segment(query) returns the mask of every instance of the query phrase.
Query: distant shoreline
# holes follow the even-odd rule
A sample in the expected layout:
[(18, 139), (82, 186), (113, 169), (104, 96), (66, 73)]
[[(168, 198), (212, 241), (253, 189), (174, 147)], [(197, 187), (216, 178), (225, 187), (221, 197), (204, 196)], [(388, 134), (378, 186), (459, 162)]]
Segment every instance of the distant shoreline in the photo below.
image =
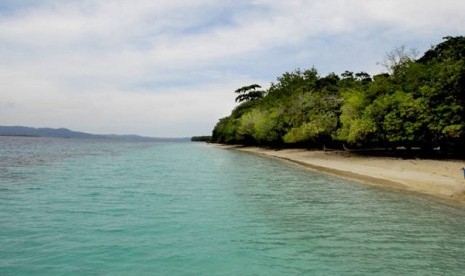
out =
[(29, 137), (38, 138), (43, 136), (35, 135), (19, 134), (0, 134), (0, 137)]
[(101, 139), (123, 141), (152, 142), (179, 141), (188, 141), (191, 139), (188, 137), (173, 138), (151, 137), (143, 136), (131, 134), (95, 134), (78, 131), (71, 130), (66, 128), (38, 128), (22, 126), (0, 126), (0, 136), (11, 137), (30, 137), (65, 138), (88, 139)]
[(289, 149), (277, 150), (255, 147), (234, 146), (217, 144), (212, 144), (213, 146), (225, 149), (232, 149), (277, 158), (301, 165), (309, 169), (331, 174), (341, 177), (350, 179), (367, 184), (400, 190), (412, 191), (441, 198), (455, 201), (465, 203), (465, 181), (462, 169), (464, 166), (464, 161), (416, 159), (404, 159), (388, 157), (375, 157), (361, 156), (341, 151), (310, 151), (303, 149)]

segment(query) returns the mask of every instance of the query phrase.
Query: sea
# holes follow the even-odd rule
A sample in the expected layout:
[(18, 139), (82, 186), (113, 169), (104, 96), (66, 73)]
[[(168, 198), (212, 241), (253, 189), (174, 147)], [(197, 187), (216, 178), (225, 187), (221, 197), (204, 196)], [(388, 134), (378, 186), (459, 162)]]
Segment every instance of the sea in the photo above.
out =
[(308, 170), (288, 162), (237, 151), (224, 149), (201, 143), (181, 142), (131, 142), (103, 140), (25, 137), (0, 137), (0, 275), (335, 275), (463, 275), (465, 268), (465, 207), (445, 203), (423, 195), (371, 186)]

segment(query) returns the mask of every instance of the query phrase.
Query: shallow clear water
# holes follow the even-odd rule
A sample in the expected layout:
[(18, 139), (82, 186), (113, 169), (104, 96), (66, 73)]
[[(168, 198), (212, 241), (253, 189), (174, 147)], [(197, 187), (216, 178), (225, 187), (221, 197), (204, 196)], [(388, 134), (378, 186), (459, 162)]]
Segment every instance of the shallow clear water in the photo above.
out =
[(136, 143), (46, 138), (0, 137), (0, 275), (296, 275), (461, 275), (465, 269), (465, 208), (448, 206), (419, 195), (388, 191), (309, 171), (281, 161), (195, 143)]

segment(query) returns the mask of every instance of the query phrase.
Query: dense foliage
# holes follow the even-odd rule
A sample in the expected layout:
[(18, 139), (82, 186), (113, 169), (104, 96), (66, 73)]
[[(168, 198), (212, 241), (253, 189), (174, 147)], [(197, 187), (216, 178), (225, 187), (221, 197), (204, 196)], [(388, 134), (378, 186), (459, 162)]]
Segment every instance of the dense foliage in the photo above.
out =
[(320, 76), (316, 69), (300, 70), (285, 73), (265, 91), (256, 91), (257, 85), (245, 86), (235, 91), (241, 95), (236, 100), (241, 103), (232, 111), (230, 116), (220, 119), (213, 131), (212, 142), (280, 146), (287, 145), (311, 147), (346, 145), (353, 147), (380, 147), (389, 148), (404, 147), (408, 149), (414, 147), (430, 150), (440, 147), (442, 151), (465, 152), (465, 37), (459, 37), (445, 37), (443, 42), (427, 51), (422, 57), (416, 59), (413, 51), (405, 51), (405, 47), (397, 49), (388, 54), (384, 64), (388, 72), (371, 77), (366, 72), (355, 73), (347, 71), (339, 76), (333, 73), (326, 76)]
[(191, 141), (194, 142), (210, 142), (212, 137), (210, 136), (193, 136), (192, 138), (191, 136)]

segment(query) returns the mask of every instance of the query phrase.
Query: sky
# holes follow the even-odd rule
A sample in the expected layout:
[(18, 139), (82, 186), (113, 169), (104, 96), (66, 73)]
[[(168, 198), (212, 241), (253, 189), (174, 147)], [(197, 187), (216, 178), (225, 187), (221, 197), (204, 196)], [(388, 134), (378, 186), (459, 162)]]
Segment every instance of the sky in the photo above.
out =
[(68, 0), (0, 0), (0, 125), (18, 125), (36, 127), (66, 128), (100, 134), (135, 134), (157, 137), (185, 137), (210, 134), (218, 119), (229, 115), (235, 104), (234, 89), (256, 82), (266, 88), (285, 72), (315, 67), (322, 76), (332, 72), (341, 75), (345, 70), (375, 74), (385, 71), (379, 64), (387, 53), (400, 46), (416, 49), (421, 54), (432, 46), (441, 42), (444, 36), (465, 35), (465, 0), (430, 1), (426, 0), (235, 0), (132, 0), (128, 1)]

